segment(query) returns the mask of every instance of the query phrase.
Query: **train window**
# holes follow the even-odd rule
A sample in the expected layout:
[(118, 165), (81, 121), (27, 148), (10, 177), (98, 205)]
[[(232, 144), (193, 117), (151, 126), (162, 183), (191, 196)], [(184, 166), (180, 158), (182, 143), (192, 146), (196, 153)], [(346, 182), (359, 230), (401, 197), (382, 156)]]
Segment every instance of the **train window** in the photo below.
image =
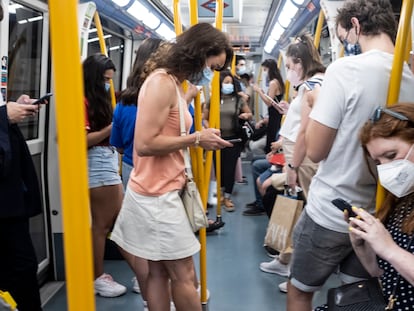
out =
[[(115, 91), (121, 90), (123, 61), (124, 49), (124, 38), (118, 35), (122, 30), (108, 22), (106, 18), (102, 17), (101, 19), (102, 25), (107, 27), (112, 31), (109, 33), (107, 33), (104, 28), (104, 35), (105, 43), (108, 55), (111, 59), (116, 67), (116, 71), (113, 80)], [(89, 32), (88, 47), (88, 56), (96, 53), (100, 53), (101, 51), (97, 34), (94, 30)], [(95, 28), (94, 24), (92, 24), (91, 29)]]
[[(26, 94), (35, 99), (40, 96), (41, 61), (43, 20), (43, 13), (32, 9), (23, 5), (10, 1), (9, 4), (9, 41), (7, 67), (8, 71), (7, 90), (7, 100), (16, 100), (22, 94)], [(24, 136), (28, 140), (38, 138), (38, 114), (37, 116), (28, 118), (23, 122), (19, 124)]]

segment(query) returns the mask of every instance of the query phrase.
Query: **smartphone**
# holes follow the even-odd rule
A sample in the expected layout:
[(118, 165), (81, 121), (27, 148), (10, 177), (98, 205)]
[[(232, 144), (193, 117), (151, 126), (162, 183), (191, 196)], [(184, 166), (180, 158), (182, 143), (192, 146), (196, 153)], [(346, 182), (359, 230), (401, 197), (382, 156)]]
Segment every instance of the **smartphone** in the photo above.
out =
[(280, 104), (280, 103), (276, 98), (272, 98), (266, 94), (264, 94), (266, 98), (270, 99), (271, 100), (273, 105), (279, 106)]
[(54, 94), (52, 93), (48, 93), (44, 95), (43, 96), (36, 100), (31, 104), (36, 105), (43, 104), (46, 102), (44, 101), (49, 101), (51, 96)]
[(331, 201), (337, 208), (343, 211), (347, 210), (349, 218), (350, 217), (355, 217), (357, 216), (356, 213), (354, 213), (352, 209), (352, 205), (350, 204), (344, 200), (340, 198), (338, 198)]
[(242, 141), (242, 139), (241, 138), (237, 138), (235, 139), (231, 139), (225, 140), (231, 143), (237, 143)]

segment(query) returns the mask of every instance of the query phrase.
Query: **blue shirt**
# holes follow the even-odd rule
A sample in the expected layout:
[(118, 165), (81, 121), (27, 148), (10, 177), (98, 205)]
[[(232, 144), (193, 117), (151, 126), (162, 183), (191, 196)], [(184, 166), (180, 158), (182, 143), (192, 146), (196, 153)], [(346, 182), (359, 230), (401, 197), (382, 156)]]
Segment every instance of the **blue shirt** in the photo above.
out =
[(118, 148), (122, 148), (124, 150), (123, 159), (124, 162), (132, 166), (133, 166), (133, 162), (132, 158), (134, 139), (134, 133), (137, 110), (137, 105), (124, 105), (120, 103), (117, 103), (113, 116), (113, 122), (111, 134), (110, 139), (110, 144)]

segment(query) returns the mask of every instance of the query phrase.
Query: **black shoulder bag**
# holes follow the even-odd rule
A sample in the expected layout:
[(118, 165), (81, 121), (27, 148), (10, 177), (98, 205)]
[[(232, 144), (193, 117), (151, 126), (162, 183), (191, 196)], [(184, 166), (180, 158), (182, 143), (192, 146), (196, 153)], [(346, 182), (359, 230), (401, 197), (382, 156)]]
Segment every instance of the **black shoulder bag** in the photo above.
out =
[[(375, 277), (350, 284), (346, 284), (336, 288), (331, 288), (328, 292), (328, 311), (374, 311), (393, 310), (394, 303), (397, 299), (397, 289), (401, 276), (398, 274), (397, 280), (390, 297), (389, 296), (388, 304), (385, 300), (379, 279)], [(409, 249), (412, 244), (414, 238), (414, 234), (413, 236), (408, 244), (407, 249)]]

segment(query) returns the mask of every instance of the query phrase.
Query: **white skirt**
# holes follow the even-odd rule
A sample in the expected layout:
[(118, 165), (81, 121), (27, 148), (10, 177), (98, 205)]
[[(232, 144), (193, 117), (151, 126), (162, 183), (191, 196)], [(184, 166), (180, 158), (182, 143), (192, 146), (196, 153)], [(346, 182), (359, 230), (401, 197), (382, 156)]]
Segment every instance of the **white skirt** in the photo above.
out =
[(200, 244), (192, 231), (183, 206), (178, 190), (169, 192), (160, 196), (145, 196), (136, 193), (127, 187), (122, 207), (116, 221), (110, 238), (117, 244), (126, 251), (136, 256), (153, 261), (182, 259), (196, 254), (200, 249)]

